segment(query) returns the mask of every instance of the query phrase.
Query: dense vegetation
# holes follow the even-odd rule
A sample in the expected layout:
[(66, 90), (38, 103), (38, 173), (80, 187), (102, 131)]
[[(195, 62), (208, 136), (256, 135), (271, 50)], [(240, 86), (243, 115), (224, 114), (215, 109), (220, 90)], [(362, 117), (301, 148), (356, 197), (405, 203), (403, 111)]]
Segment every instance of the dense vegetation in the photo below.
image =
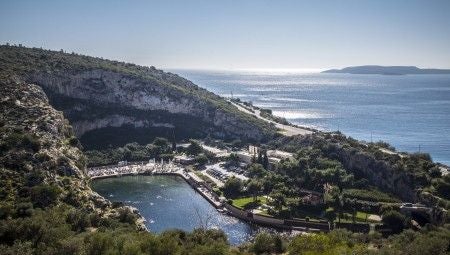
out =
[(90, 150), (85, 152), (87, 159), (87, 166), (90, 167), (96, 166), (111, 165), (116, 164), (121, 161), (127, 161), (131, 162), (142, 161), (147, 161), (151, 159), (160, 159), (158, 158), (168, 159), (173, 157), (172, 153), (176, 145), (172, 143), (172, 145), (166, 138), (156, 138), (153, 142), (145, 145), (141, 145), (137, 143), (129, 143), (122, 147), (111, 148), (103, 150)]
[[(333, 134), (321, 134), (303, 137), (281, 138), (272, 142), (268, 147), (280, 148), (297, 154), (298, 165), (294, 165), (294, 171), (290, 171), (291, 163), (279, 169), (294, 178), (301, 177), (298, 181), (304, 181), (309, 188), (317, 189), (322, 184), (303, 180), (308, 176), (321, 175), (328, 180), (332, 172), (340, 172), (343, 179), (340, 180), (342, 188), (354, 189), (345, 193), (355, 198), (364, 197), (368, 200), (384, 202), (395, 202), (398, 198), (404, 201), (419, 201), (430, 206), (439, 206), (445, 208), (450, 208), (449, 194), (450, 182), (450, 175), (442, 176), (439, 165), (433, 162), (429, 154), (423, 153), (406, 154), (396, 152), (394, 148), (383, 142), (375, 143), (368, 143), (360, 142), (339, 133)], [(378, 189), (391, 194), (394, 198), (390, 199), (377, 193), (367, 194), (368, 185), (374, 189)], [(363, 193), (357, 189), (366, 189)]]

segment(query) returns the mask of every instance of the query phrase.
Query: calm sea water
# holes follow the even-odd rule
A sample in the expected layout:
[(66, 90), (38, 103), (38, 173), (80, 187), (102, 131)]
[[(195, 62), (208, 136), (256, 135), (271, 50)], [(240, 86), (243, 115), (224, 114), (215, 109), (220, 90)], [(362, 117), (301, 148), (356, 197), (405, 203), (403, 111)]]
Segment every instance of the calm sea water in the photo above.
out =
[(360, 140), (387, 141), (400, 151), (417, 152), (429, 152), (435, 161), (450, 165), (450, 75), (410, 75), (398, 76), (376, 75), (326, 74), (315, 73), (311, 74), (243, 72), (172, 70), (174, 72), (213, 92), (222, 96), (228, 96), (232, 95), (246, 101), (250, 101), (257, 106), (272, 109), (275, 115), (283, 117), (296, 124), (329, 131), (339, 130), (344, 133)]
[(220, 213), (182, 179), (174, 176), (125, 176), (118, 178), (112, 178), (95, 180), (92, 184), (92, 188), (101, 195), (112, 201), (120, 201), (137, 208), (143, 217), (147, 220), (146, 225), (151, 231), (157, 233), (171, 229), (181, 229), (187, 231), (191, 231), (202, 226), (213, 228), (221, 229), (226, 233), (231, 244), (239, 244), (248, 240), (258, 230), (235, 218)]

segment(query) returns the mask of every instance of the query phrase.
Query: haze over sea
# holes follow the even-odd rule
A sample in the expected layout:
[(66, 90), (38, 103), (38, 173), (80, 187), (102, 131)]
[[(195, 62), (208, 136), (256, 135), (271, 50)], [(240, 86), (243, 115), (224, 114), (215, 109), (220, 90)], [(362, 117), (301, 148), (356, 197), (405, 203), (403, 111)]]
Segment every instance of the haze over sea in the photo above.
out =
[(383, 140), (394, 146), (398, 151), (417, 152), (429, 152), (435, 161), (450, 165), (450, 75), (365, 75), (286, 72), (254, 71), (214, 71), (192, 70), (170, 70), (217, 94), (228, 97), (233, 96), (245, 101), (251, 101), (255, 106), (271, 109), (275, 115), (283, 117), (295, 124), (311, 127), (321, 130), (330, 131), (339, 130), (345, 134), (360, 140), (375, 141)]

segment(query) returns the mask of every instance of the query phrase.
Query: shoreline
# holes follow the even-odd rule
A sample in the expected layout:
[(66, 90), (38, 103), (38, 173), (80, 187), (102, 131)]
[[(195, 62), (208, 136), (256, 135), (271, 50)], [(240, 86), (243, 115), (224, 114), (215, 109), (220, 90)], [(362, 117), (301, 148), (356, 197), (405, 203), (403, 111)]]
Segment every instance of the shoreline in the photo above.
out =
[[(180, 167), (175, 171), (154, 171), (157, 164), (154, 163), (152, 170), (149, 169), (142, 171), (123, 173), (114, 172), (109, 174), (90, 176), (91, 180), (111, 178), (118, 178), (124, 176), (144, 175), (148, 176), (153, 175), (168, 175), (181, 177), (190, 186), (204, 198), (217, 210), (222, 213), (224, 213), (248, 223), (264, 227), (269, 227), (277, 230), (309, 232), (328, 232), (330, 228), (329, 224), (323, 221), (322, 222), (318, 222), (296, 219), (282, 219), (250, 212), (234, 206), (226, 202), (221, 202), (220, 199), (204, 181), (199, 178), (196, 181), (193, 177), (194, 173), (185, 171), (184, 169)], [(141, 165), (115, 166), (118, 167), (133, 167), (144, 166), (141, 161)], [(112, 166), (100, 168), (103, 169), (112, 168)], [(176, 166), (172, 164), (171, 166)]]
[[(223, 206), (219, 199), (217, 195), (211, 191), (210, 191), (208, 187), (201, 187), (206, 184), (200, 185), (200, 177), (197, 181), (188, 172), (183, 169), (178, 167), (179, 169), (175, 171), (156, 171), (148, 170), (139, 172), (119, 173), (115, 173), (92, 176), (88, 176), (91, 180), (111, 178), (118, 178), (124, 176), (132, 176), (143, 175), (147, 176), (156, 175), (162, 175), (177, 176), (182, 178), (186, 182), (196, 191), (201, 195), (213, 206), (217, 209), (223, 208)], [(135, 164), (133, 165), (127, 165), (130, 166), (144, 166), (142, 165)]]

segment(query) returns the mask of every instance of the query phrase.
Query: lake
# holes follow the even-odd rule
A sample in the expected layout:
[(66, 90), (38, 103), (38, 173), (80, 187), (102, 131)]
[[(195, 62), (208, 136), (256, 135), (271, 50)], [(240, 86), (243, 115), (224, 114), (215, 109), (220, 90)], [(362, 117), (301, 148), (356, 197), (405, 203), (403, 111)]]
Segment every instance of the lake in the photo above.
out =
[(383, 140), (391, 144), (400, 151), (415, 152), (429, 152), (435, 161), (450, 165), (450, 75), (363, 75), (341, 74), (261, 72), (239, 71), (170, 70), (217, 94), (228, 97), (232, 95), (246, 101), (251, 101), (255, 106), (271, 109), (275, 115), (283, 117), (296, 124), (315, 128), (320, 130), (331, 131), (340, 130), (345, 134), (360, 140), (371, 141)]
[(190, 231), (203, 226), (220, 229), (224, 231), (228, 237), (230, 243), (236, 245), (248, 240), (259, 230), (246, 223), (233, 217), (220, 213), (199, 194), (186, 183), (181, 177), (163, 175), (165, 176), (125, 176), (118, 178), (110, 178), (94, 180), (92, 183), (92, 189), (111, 201), (118, 201), (137, 208), (143, 217), (147, 220), (146, 225), (151, 232), (159, 233), (165, 230), (174, 229), (178, 229)]

